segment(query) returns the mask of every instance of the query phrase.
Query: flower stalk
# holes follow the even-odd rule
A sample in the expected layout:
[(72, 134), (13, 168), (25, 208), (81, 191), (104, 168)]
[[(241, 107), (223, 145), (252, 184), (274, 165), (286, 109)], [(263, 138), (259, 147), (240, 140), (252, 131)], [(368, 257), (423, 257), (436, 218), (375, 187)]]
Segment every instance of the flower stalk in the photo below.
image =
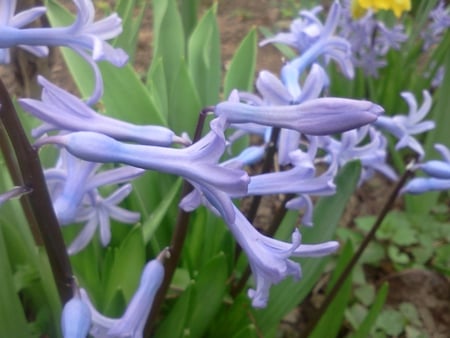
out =
[[(1, 103), (0, 116), (0, 120), (7, 133), (13, 149), (14, 149), (20, 175), (24, 185), (32, 191), (24, 198), (28, 199), (33, 218), (34, 218), (38, 227), (38, 233), (41, 237), (47, 253), (61, 301), (64, 303), (72, 298), (72, 291), (73, 275), (70, 263), (58, 222), (56, 218), (44, 178), (37, 151), (29, 143), (26, 136), (8, 92), (2, 81), (0, 79), (0, 99)], [(22, 182), (14, 182), (19, 184), (22, 185)], [(38, 241), (36, 245), (42, 245)]]

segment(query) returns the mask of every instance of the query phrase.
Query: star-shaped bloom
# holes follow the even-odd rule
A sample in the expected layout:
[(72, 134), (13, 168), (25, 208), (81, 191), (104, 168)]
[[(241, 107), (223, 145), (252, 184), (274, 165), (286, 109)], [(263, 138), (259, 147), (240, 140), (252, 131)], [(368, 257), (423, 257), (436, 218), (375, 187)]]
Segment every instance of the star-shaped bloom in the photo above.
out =
[(39, 75), (38, 82), (43, 86), (42, 96), (41, 100), (37, 100), (28, 98), (19, 100), (19, 103), (23, 109), (44, 122), (44, 124), (32, 131), (32, 137), (39, 137), (50, 131), (58, 130), (63, 131), (91, 131), (104, 134), (119, 140), (128, 141), (144, 144), (163, 146), (169, 146), (173, 143), (189, 144), (188, 140), (176, 136), (174, 132), (165, 127), (153, 125), (136, 125), (124, 121), (118, 120), (96, 112), (84, 102), (75, 96), (48, 81)]
[(15, 46), (19, 46), (28, 50), (39, 56), (44, 56), (48, 53), (48, 49), (42, 46), (62, 46), (70, 48), (84, 58), (90, 65), (94, 71), (96, 83), (93, 94), (88, 100), (89, 105), (97, 102), (103, 93), (103, 84), (100, 72), (96, 62), (104, 60), (116, 66), (124, 66), (129, 57), (122, 49), (114, 48), (105, 41), (120, 35), (122, 30), (120, 18), (115, 13), (98, 21), (94, 22), (95, 10), (91, 0), (74, 0), (77, 10), (76, 20), (68, 27), (36, 28), (21, 28), (45, 12), (45, 8), (39, 7), (21, 13), (14, 16), (16, 1), (0, 0), (0, 11), (2, 15), (0, 25), (0, 48), (4, 49), (0, 55), (4, 61), (9, 61), (8, 49)]
[(417, 102), (413, 94), (409, 92), (403, 92), (401, 95), (406, 101), (409, 107), (409, 111), (407, 116), (403, 115), (396, 115), (392, 117), (384, 116), (380, 116), (376, 121), (374, 125), (389, 132), (398, 139), (396, 146), (396, 150), (406, 147), (408, 147), (417, 153), (421, 159), (424, 155), (424, 151), (422, 145), (411, 135), (417, 135), (432, 129), (436, 126), (433, 120), (422, 121), (430, 110), (432, 103), (432, 98), (428, 91), (423, 91), (424, 100), (422, 106), (418, 108)]
[(84, 223), (84, 227), (68, 247), (68, 253), (72, 255), (84, 249), (93, 237), (96, 229), (99, 229), (101, 243), (105, 247), (110, 241), (111, 236), (110, 229), (110, 218), (114, 219), (126, 224), (135, 224), (140, 218), (139, 213), (126, 210), (117, 205), (132, 192), (131, 184), (123, 185), (106, 198), (102, 197), (98, 189), (102, 186), (127, 182), (143, 174), (145, 170), (132, 167), (122, 167), (99, 172), (100, 164), (84, 161), (77, 158), (68, 153), (63, 149), (56, 167), (45, 171), (46, 180), (49, 187), (56, 216), (61, 226), (65, 226), (76, 223)]
[(387, 141), (382, 133), (369, 126), (365, 126), (360, 128), (348, 131), (342, 134), (339, 140), (329, 137), (320, 138), (321, 146), (331, 155), (327, 158), (327, 162), (337, 161), (338, 168), (341, 168), (347, 163), (354, 160), (359, 160), (362, 166), (362, 170), (359, 182), (361, 184), (373, 176), (374, 172), (380, 172), (386, 177), (392, 180), (396, 180), (397, 176), (393, 169), (386, 163), (387, 155)]
[(262, 308), (266, 307), (269, 296), (269, 291), (271, 286), (280, 282), (290, 276), (296, 279), (301, 279), (301, 268), (299, 264), (290, 259), (290, 257), (321, 257), (335, 252), (339, 246), (338, 242), (332, 241), (326, 242), (319, 244), (302, 244), (300, 232), (296, 229), (292, 235), (292, 243), (288, 243), (262, 235), (248, 221), (244, 215), (235, 207), (236, 211), (236, 217), (235, 222), (227, 224), (234, 237), (248, 258), (256, 286), (256, 288), (248, 290), (248, 295), (252, 300), (252, 305), (257, 308)]

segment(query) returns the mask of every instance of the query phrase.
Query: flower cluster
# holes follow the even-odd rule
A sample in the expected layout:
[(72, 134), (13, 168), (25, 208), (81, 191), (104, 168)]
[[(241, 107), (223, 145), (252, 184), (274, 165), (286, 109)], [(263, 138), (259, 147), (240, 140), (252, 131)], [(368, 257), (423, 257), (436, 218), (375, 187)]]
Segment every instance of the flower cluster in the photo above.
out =
[[(121, 20), (115, 13), (99, 21), (94, 21), (94, 5), (90, 0), (74, 0), (77, 10), (75, 21), (67, 27), (41, 28), (27, 28), (28, 24), (46, 12), (44, 6), (15, 14), (16, 1), (0, 1), (0, 61), (10, 62), (9, 49), (16, 45), (40, 56), (46, 55), (48, 46), (67, 46), (84, 58), (94, 70), (96, 86), (90, 98), (84, 101), (53, 84), (42, 76), (37, 79), (43, 90), (40, 99), (22, 98), (17, 101), (23, 110), (43, 123), (31, 131), (36, 149), (50, 144), (56, 147), (58, 156), (54, 167), (45, 169), (45, 176), (56, 216), (61, 227), (82, 223), (82, 228), (66, 249), (71, 256), (77, 254), (92, 242), (98, 229), (101, 246), (109, 246), (111, 239), (111, 220), (126, 224), (137, 224), (141, 216), (137, 211), (125, 209), (122, 203), (132, 191), (132, 181), (152, 170), (183, 178), (193, 189), (178, 202), (181, 209), (191, 212), (203, 205), (223, 219), (233, 237), (247, 257), (255, 285), (247, 291), (253, 307), (262, 308), (268, 305), (271, 286), (291, 277), (299, 280), (302, 276), (301, 266), (293, 257), (321, 257), (335, 252), (340, 245), (336, 241), (308, 244), (302, 242), (301, 228), (293, 227), (290, 242), (276, 239), (260, 232), (236, 205), (235, 200), (250, 196), (287, 194), (286, 208), (300, 210), (301, 225), (313, 227), (313, 197), (331, 195), (336, 192), (335, 178), (340, 168), (350, 161), (359, 160), (362, 166), (360, 184), (378, 172), (395, 181), (397, 175), (387, 162), (387, 139), (381, 131), (387, 131), (397, 140), (396, 149), (408, 147), (422, 159), (425, 153), (415, 136), (434, 128), (434, 121), (423, 121), (431, 107), (431, 94), (423, 92), (423, 104), (419, 107), (413, 94), (405, 91), (402, 95), (409, 107), (408, 115), (382, 116), (384, 108), (369, 100), (326, 96), (331, 80), (326, 71), (330, 62), (336, 63), (344, 77), (353, 78), (356, 67), (363, 67), (370, 75), (376, 75), (378, 68), (385, 65), (384, 57), (391, 48), (398, 49), (406, 37), (401, 26), (388, 28), (374, 18), (371, 10), (356, 22), (351, 18), (349, 8), (343, 8), (338, 1), (334, 1), (324, 22), (320, 19), (321, 7), (301, 11), (287, 33), (280, 33), (261, 42), (261, 46), (271, 43), (288, 44), (298, 53), (282, 66), (279, 76), (264, 70), (258, 74), (255, 85), (256, 92), (233, 90), (228, 98), (208, 108), (211, 118), (208, 131), (192, 141), (185, 135), (178, 135), (167, 126), (153, 125), (137, 125), (108, 116), (94, 107), (102, 95), (104, 84), (96, 61), (104, 60), (116, 66), (123, 66), (128, 58), (123, 50), (114, 48), (107, 41), (121, 33)], [(164, 258), (171, 251), (167, 249), (143, 268), (140, 283), (121, 318), (109, 318), (99, 312), (84, 288), (76, 289), (74, 298), (66, 304), (62, 313), (62, 329), (65, 337), (85, 337), (88, 332), (95, 337), (142, 337), (146, 320), (165, 275)], [(445, 160), (421, 163), (416, 167), (432, 177), (414, 180), (405, 188), (405, 192), (417, 193), (450, 185), (450, 151), (441, 145), (436, 147)], [(397, 16), (410, 9), (410, 1), (358, 1), (357, 5), (366, 10), (392, 9)], [(277, 170), (256, 173), (247, 170), (250, 165), (260, 165), (270, 149), (277, 149)], [(257, 135), (260, 141), (234, 154), (236, 140), (247, 134)], [(27, 192), (26, 188), (19, 187), (0, 195), (0, 205), (7, 199)]]

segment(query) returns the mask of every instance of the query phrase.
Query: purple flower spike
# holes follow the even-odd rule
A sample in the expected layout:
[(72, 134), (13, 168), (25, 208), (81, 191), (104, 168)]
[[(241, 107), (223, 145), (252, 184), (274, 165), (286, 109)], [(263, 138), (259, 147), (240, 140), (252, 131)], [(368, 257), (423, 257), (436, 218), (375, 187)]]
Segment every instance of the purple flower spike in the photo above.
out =
[(97, 113), (84, 102), (78, 98), (48, 81), (39, 75), (38, 81), (43, 87), (42, 96), (41, 101), (33, 99), (20, 99), (19, 103), (23, 109), (46, 123), (32, 131), (32, 136), (37, 138), (50, 131), (56, 130), (73, 131), (91, 131), (104, 134), (119, 140), (159, 146), (169, 146), (173, 143), (181, 143), (186, 145), (190, 142), (180, 137), (176, 136), (174, 132), (167, 128), (161, 126), (151, 125), (136, 125), (119, 120)]
[(110, 318), (103, 315), (98, 312), (93, 305), (84, 289), (80, 290), (81, 296), (83, 300), (89, 307), (92, 317), (92, 327), (89, 333), (96, 338), (142, 338), (146, 320), (152, 308), (154, 298), (161, 284), (164, 277), (164, 268), (162, 261), (168, 253), (166, 248), (158, 257), (158, 258), (147, 263), (142, 273), (139, 286), (128, 305), (124, 314), (119, 318)]
[(221, 119), (216, 119), (211, 122), (211, 131), (204, 137), (196, 143), (184, 149), (178, 149), (122, 143), (102, 134), (87, 132), (78, 132), (65, 135), (52, 136), (39, 140), (36, 144), (54, 143), (62, 145), (72, 154), (82, 159), (89, 161), (106, 163), (115, 162), (124, 163), (135, 167), (169, 173), (184, 177), (205, 195), (216, 208), (223, 209), (228, 221), (233, 221), (234, 213), (228, 195), (241, 195), (246, 193), (249, 179), (247, 174), (244, 170), (221, 167), (217, 163), (225, 149), (225, 139), (223, 133), (225, 121)]
[(218, 104), (215, 110), (215, 115), (225, 117), (229, 123), (253, 123), (296, 130), (302, 133), (313, 135), (325, 135), (343, 132), (375, 121), (384, 111), (382, 107), (369, 101), (338, 98), (317, 98), (319, 99), (310, 100), (300, 104), (283, 106), (254, 106), (246, 104), (226, 101)]
[(266, 307), (268, 301), (270, 288), (272, 284), (276, 284), (288, 277), (291, 276), (297, 279), (301, 279), (301, 268), (299, 264), (288, 258), (293, 257), (318, 257), (330, 254), (336, 251), (339, 245), (336, 241), (332, 241), (319, 244), (305, 245), (301, 244), (301, 236), (298, 230), (295, 230), (292, 235), (292, 243), (288, 243), (264, 236), (253, 227), (239, 210), (235, 207), (236, 218), (234, 223), (229, 223), (228, 225), (236, 240), (247, 255), (256, 285), (256, 289), (249, 289), (248, 294), (252, 301), (252, 305), (257, 308), (262, 308)]

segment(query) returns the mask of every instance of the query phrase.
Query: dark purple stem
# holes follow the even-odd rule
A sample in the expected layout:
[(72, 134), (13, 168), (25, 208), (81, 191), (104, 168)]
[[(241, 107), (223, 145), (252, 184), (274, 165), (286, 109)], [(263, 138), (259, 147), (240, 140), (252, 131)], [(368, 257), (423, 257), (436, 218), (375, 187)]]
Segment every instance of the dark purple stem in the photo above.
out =
[[(14, 150), (18, 168), (20, 172), (20, 180), (23, 182), (14, 182), (15, 184), (24, 185), (32, 191), (23, 198), (28, 199), (31, 210), (46, 250), (61, 300), (64, 303), (70, 299), (73, 295), (72, 290), (73, 278), (72, 270), (58, 222), (56, 218), (48, 191), (37, 151), (29, 143), (16, 112), (8, 92), (5, 87), (0, 79), (0, 98), (1, 104), (0, 115), (0, 119), (7, 134)], [(15, 167), (14, 162), (9, 167)], [(13, 177), (17, 178), (17, 172)]]

